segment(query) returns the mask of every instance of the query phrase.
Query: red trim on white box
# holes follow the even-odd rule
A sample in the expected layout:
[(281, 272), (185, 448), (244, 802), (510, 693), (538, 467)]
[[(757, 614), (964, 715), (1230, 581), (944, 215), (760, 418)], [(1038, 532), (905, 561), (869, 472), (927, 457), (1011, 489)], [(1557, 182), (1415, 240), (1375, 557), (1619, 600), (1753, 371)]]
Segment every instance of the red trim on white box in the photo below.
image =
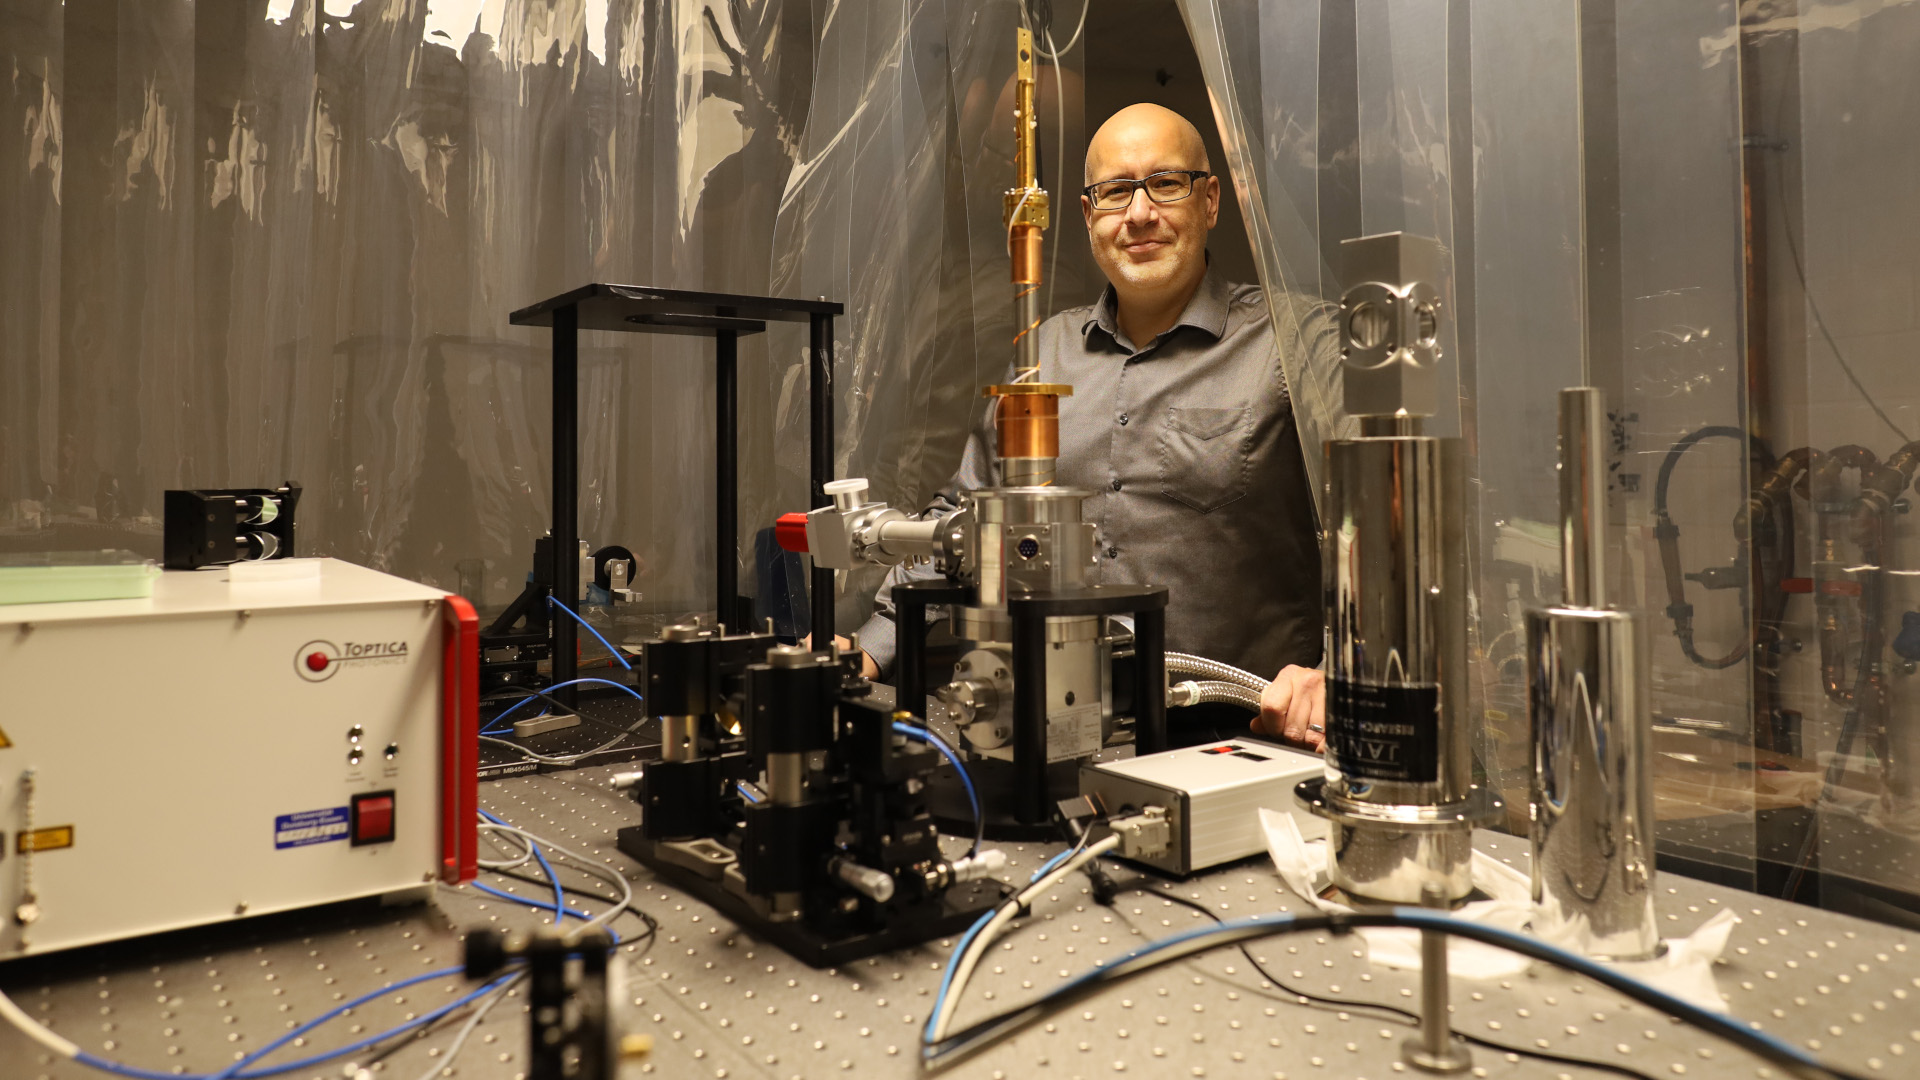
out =
[(477, 808), (479, 661), (479, 620), (474, 606), (462, 596), (449, 595), (444, 606), (446, 629), (443, 646), (441, 822), (442, 834), (442, 880), (452, 885), (472, 880), (477, 875)]

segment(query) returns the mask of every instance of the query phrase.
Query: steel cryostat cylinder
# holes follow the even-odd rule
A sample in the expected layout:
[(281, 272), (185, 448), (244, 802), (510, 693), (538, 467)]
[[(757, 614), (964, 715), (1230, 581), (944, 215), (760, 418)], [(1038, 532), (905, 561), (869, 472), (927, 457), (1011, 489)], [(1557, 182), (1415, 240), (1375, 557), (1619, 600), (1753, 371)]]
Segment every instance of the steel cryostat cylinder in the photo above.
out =
[(1459, 441), (1411, 435), (1336, 441), (1327, 445), (1330, 509), (1323, 553), (1328, 629), (1326, 777), (1313, 791), (1301, 790), (1311, 810), (1331, 820), (1330, 873), (1334, 885), (1361, 899), (1420, 904), (1425, 883), (1440, 882), (1450, 903), (1470, 893), (1470, 831), (1489, 809), (1473, 780), (1470, 725), (1466, 723), (1465, 576)]

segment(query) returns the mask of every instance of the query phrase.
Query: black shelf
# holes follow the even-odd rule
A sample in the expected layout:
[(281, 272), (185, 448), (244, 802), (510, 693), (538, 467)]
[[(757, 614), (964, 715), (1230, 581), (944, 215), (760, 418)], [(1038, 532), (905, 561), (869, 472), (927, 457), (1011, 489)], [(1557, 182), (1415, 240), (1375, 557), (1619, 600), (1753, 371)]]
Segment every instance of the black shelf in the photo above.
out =
[[(716, 379), (716, 598), (721, 622), (743, 628), (749, 613), (738, 594), (737, 451), (737, 341), (741, 335), (765, 332), (768, 322), (807, 323), (809, 331), (811, 509), (831, 505), (823, 485), (833, 477), (833, 319), (845, 311), (838, 302), (663, 289), (649, 286), (591, 283), (512, 312), (510, 324), (552, 328), (553, 444), (552, 529), (555, 597), (577, 611), (579, 601), (578, 546), (578, 333), (585, 331), (713, 336)], [(553, 682), (567, 682), (576, 677), (578, 627), (570, 618), (551, 619)], [(825, 641), (833, 631), (833, 572), (815, 566), (811, 576), (812, 629), (816, 640)], [(575, 700), (571, 687), (557, 692), (569, 705)]]

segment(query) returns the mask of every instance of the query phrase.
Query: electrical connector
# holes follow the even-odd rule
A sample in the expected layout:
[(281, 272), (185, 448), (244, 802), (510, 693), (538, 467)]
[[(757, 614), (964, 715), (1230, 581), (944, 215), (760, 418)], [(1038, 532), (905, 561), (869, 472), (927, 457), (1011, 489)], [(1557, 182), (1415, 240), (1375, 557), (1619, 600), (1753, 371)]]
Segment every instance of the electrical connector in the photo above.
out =
[(1122, 857), (1138, 859), (1164, 854), (1171, 842), (1171, 826), (1165, 808), (1149, 805), (1140, 813), (1112, 820), (1108, 825), (1121, 842), (1120, 853)]

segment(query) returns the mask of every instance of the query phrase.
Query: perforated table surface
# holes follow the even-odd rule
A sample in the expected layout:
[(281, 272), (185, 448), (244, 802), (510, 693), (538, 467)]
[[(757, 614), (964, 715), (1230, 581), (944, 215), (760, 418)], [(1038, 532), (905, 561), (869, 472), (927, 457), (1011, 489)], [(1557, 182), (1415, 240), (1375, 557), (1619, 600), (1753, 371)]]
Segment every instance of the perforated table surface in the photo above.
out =
[[(619, 959), (630, 966), (631, 1029), (654, 1036), (653, 1054), (628, 1066), (627, 1076), (766, 1077), (915, 1076), (917, 1043), (951, 940), (823, 971), (810, 969), (657, 881), (615, 849), (614, 831), (638, 820), (638, 806), (606, 785), (617, 766), (483, 783), (482, 804), (511, 823), (619, 867), (635, 885), (635, 903), (658, 920), (654, 940), (623, 944)], [(433, 903), (399, 907), (341, 906), (0, 964), (0, 982), (25, 1010), (96, 1055), (162, 1073), (215, 1073), (301, 1022), (386, 983), (460, 963), (459, 930), (477, 925), (531, 928), (541, 913), (466, 889), (441, 889)], [(1398, 1062), (1407, 1027), (1357, 1011), (1305, 1006), (1266, 983), (1235, 950), (1221, 950), (1147, 973), (1059, 1014), (953, 1070), (956, 1076), (1371, 1078), (1416, 1074)], [(1659, 880), (1659, 915), (1671, 935), (1686, 934), (1724, 906), (1741, 917), (1716, 976), (1731, 1013), (1865, 1075), (1920, 1076), (1920, 957), (1913, 936), (1883, 926), (1668, 876)], [(1252, 860), (1179, 884), (1141, 878), (1148, 891), (1123, 893), (1111, 910), (1094, 903), (1081, 877), (1051, 892), (982, 965), (957, 1016), (961, 1025), (1036, 995), (1141, 941), (1203, 924), (1201, 916), (1152, 894), (1168, 890), (1227, 918), (1298, 906), (1266, 862)], [(1508, 980), (1453, 982), (1456, 1028), (1496, 1040), (1617, 1063), (1660, 1077), (1762, 1077), (1782, 1075), (1746, 1053), (1581, 979), (1542, 968)], [(1314, 993), (1418, 1007), (1416, 976), (1370, 966), (1355, 939), (1306, 934), (1251, 945), (1272, 973)], [(488, 1015), (449, 1072), (438, 1055), (459, 1025), (447, 1024), (372, 1064), (372, 1077), (513, 1079), (526, 1073), (524, 998), (518, 995)], [(291, 1062), (372, 1034), (450, 1002), (474, 987), (455, 975), (397, 991), (280, 1050), (261, 1064)], [(0, 1024), (0, 1077), (63, 1080), (101, 1074), (52, 1055)], [(1476, 1077), (1585, 1077), (1602, 1073), (1475, 1049)], [(365, 1051), (285, 1074), (337, 1080), (373, 1056)], [(1024, 880), (1056, 846), (1014, 844), (1008, 876)], [(1524, 868), (1525, 841), (1482, 833), (1480, 847)], [(551, 896), (539, 887), (486, 875), (482, 879), (528, 896)], [(643, 926), (626, 914), (614, 925), (630, 938)], [(126, 903), (137, 903), (147, 883), (127, 882)], [(595, 889), (588, 876), (567, 874), (568, 882)]]

